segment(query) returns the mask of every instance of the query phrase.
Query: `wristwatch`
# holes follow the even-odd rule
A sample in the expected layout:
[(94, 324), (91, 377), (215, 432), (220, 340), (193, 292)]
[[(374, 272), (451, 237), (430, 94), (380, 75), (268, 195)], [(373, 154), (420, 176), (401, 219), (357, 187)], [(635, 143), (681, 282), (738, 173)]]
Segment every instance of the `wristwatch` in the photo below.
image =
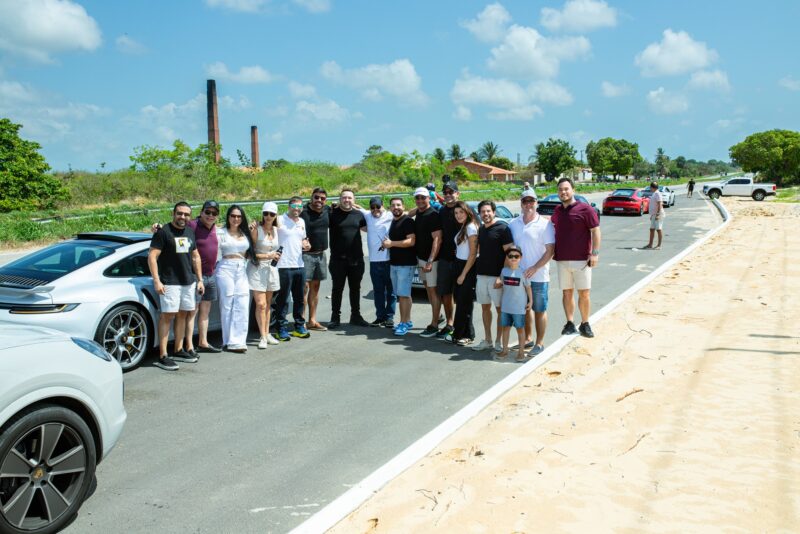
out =
[(598, 256), (600, 251), (598, 250), (600, 249), (592, 249), (591, 254), (593, 256)]

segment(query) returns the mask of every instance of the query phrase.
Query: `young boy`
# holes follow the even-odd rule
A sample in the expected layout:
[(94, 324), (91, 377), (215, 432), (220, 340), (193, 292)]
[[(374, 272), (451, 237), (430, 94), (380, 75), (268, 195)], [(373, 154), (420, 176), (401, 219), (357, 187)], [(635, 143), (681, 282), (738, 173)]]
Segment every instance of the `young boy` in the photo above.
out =
[(518, 336), (518, 353), (516, 361), (521, 362), (526, 360), (524, 349), (525, 343), (525, 317), (532, 304), (532, 294), (530, 280), (525, 277), (524, 272), (519, 266), (522, 255), (522, 251), (515, 245), (506, 250), (506, 265), (495, 283), (495, 288), (502, 288), (500, 325), (503, 329), (502, 333), (503, 349), (494, 357), (499, 360), (504, 360), (509, 353), (510, 327), (516, 328)]

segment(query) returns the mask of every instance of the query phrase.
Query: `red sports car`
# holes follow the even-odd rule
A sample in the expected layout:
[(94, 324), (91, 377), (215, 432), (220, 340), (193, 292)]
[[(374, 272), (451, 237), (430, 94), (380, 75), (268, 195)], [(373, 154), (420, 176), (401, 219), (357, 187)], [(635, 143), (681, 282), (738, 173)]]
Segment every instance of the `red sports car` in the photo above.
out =
[(642, 189), (627, 188), (625, 189), (619, 189), (610, 194), (603, 202), (603, 207), (602, 211), (604, 215), (615, 214), (634, 213), (640, 216), (649, 210), (649, 199), (642, 196)]

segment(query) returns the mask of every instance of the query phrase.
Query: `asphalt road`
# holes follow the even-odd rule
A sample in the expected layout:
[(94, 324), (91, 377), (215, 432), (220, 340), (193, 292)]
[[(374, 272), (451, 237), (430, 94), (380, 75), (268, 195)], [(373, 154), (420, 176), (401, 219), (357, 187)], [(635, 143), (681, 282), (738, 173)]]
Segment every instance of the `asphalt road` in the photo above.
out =
[[(129, 418), (119, 445), (97, 471), (98, 487), (66, 532), (78, 533), (137, 532), (282, 532), (289, 531), (516, 368), (517, 364), (492, 362), (490, 355), (416, 336), (431, 314), (420, 294), (413, 307), (414, 335), (396, 339), (388, 329), (346, 327), (343, 331), (319, 333), (260, 351), (252, 345), (247, 354), (203, 355), (198, 364), (182, 364), (179, 372), (169, 373), (153, 367), (150, 360), (125, 376), (125, 397)], [(721, 221), (714, 208), (700, 198), (687, 199), (682, 194), (667, 212), (664, 247), (659, 251), (634, 250), (647, 242), (648, 217), (602, 217), (603, 247), (592, 290), (593, 309), (598, 309)], [(550, 323), (546, 344), (559, 337), (564, 320), (554, 267), (550, 295)], [(362, 309), (367, 320), (374, 319), (369, 277), (364, 275)], [(320, 320), (329, 318), (330, 300), (322, 298)], [(480, 312), (476, 305), (475, 328), (481, 333)], [(321, 294), (329, 295), (330, 285), (325, 283)], [(350, 316), (345, 301), (342, 317)], [(602, 329), (595, 327), (596, 336), (603, 337)]]

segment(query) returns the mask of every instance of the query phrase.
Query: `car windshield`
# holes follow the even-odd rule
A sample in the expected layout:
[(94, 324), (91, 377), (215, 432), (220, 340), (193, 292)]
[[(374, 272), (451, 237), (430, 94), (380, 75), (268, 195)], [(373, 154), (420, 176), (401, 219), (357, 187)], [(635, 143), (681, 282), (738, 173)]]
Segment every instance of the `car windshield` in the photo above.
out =
[(635, 191), (634, 189), (619, 189), (615, 191), (614, 191), (611, 196), (618, 197), (631, 197), (634, 195)]
[(546, 197), (541, 201), (543, 202), (560, 202), (560, 200), (557, 194), (551, 194)]
[(76, 270), (102, 258), (114, 253), (115, 246), (106, 242), (93, 241), (71, 240), (48, 247), (28, 255), (8, 264), (2, 268), (3, 273), (9, 271), (22, 275), (35, 276), (49, 280), (53, 280)]
[(653, 194), (653, 192), (651, 190), (647, 189), (648, 190), (644, 190), (641, 192), (641, 196), (647, 198), (652, 196)]

